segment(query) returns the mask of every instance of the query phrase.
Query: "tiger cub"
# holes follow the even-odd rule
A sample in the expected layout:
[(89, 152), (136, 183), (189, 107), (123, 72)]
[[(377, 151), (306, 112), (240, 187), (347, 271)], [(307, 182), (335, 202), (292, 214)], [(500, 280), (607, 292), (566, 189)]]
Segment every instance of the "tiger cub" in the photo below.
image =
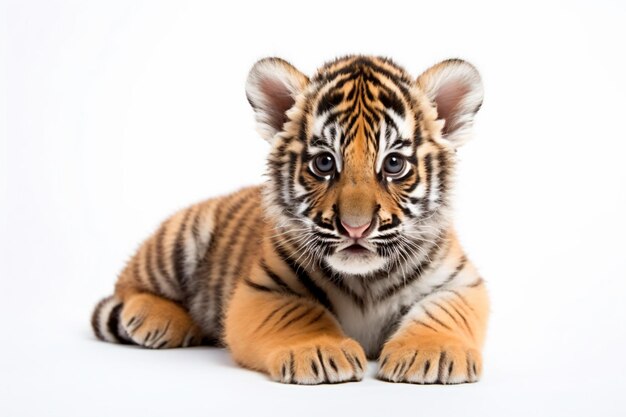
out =
[(488, 300), (484, 282), (461, 248), (451, 221), (450, 201), (456, 149), (469, 138), (474, 118), (482, 103), (482, 82), (475, 68), (463, 60), (447, 60), (432, 67), (415, 79), (388, 58), (349, 56), (324, 64), (311, 79), (282, 59), (264, 58), (252, 67), (246, 85), (247, 97), (253, 109), (260, 135), (271, 145), (267, 163), (268, 180), (262, 185), (199, 203), (172, 215), (147, 239), (120, 274), (113, 295), (98, 303), (91, 321), (98, 339), (153, 348), (170, 348), (209, 344), (225, 345), (239, 365), (268, 374), (272, 379), (283, 383), (314, 384), (362, 380), (368, 359), (378, 359), (378, 378), (395, 382), (452, 384), (478, 381), (482, 371), (481, 354), (488, 312)]

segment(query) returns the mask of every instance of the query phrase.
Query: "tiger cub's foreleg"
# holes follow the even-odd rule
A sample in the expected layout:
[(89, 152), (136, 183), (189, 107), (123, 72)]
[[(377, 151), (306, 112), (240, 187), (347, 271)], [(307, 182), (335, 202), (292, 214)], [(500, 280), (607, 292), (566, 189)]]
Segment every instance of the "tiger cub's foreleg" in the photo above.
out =
[(406, 314), (398, 330), (385, 345), (380, 356), (378, 377), (387, 381), (426, 384), (434, 383), (451, 384), (477, 381), (480, 377), (482, 370), (481, 350), (485, 332), (488, 306), (487, 295), (481, 279), (475, 284), (455, 289), (441, 290), (423, 299)]
[(235, 360), (243, 366), (268, 373), (272, 379), (285, 383), (310, 384), (331, 383), (361, 380), (366, 364), (365, 354), (358, 343), (344, 335), (335, 320), (323, 306), (312, 300), (272, 284), (249, 280), (244, 280), (238, 287), (231, 301), (226, 317), (225, 338)]
[(162, 224), (155, 234), (145, 241), (121, 273), (117, 283), (114, 295), (103, 300), (97, 305), (92, 317), (92, 326), (97, 337), (105, 341), (123, 343), (132, 343), (151, 348), (172, 348), (199, 344), (202, 339), (200, 328), (195, 324), (185, 306), (187, 287), (199, 257), (207, 247), (213, 222), (212, 215), (212, 202), (208, 201), (191, 207), (176, 214)]

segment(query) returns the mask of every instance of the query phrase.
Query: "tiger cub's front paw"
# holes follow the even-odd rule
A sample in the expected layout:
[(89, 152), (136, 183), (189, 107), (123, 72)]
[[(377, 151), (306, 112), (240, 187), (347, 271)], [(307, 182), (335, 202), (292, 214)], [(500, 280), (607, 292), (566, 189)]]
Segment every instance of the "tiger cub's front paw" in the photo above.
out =
[(378, 378), (389, 382), (404, 382), (422, 384), (455, 384), (479, 381), (482, 370), (482, 360), (480, 352), (476, 349), (465, 345), (460, 341), (450, 340), (416, 341), (412, 343), (395, 342), (391, 341), (384, 346), (379, 362)]
[(353, 340), (347, 338), (342, 340), (323, 338), (324, 339), (313, 340), (291, 347), (284, 347), (270, 355), (268, 359), (268, 370), (272, 379), (283, 383), (304, 384), (308, 385), (326, 383), (335, 383), (361, 380), (366, 366), (366, 358), (363, 350), (359, 344)]

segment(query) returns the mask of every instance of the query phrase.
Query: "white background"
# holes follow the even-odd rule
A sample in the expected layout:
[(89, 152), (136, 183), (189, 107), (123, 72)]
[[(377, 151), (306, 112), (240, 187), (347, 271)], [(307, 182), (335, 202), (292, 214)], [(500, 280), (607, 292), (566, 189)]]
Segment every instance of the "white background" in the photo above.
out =
[[(438, 415), (626, 416), (626, 318), (625, 193), (626, 7), (624, 1), (490, 3), (427, 1), (314, 1), (298, 2), (145, 2), (13, 1), (2, 5), (2, 114), (6, 115), (0, 137), (1, 242), (0, 251), (0, 416), (221, 415)], [(477, 120), (475, 140), (461, 148), (455, 219), (462, 242), (488, 282), (493, 304), (485, 356), (485, 374), (481, 383), (454, 387), (399, 385), (380, 382), (369, 376), (361, 383), (314, 387), (283, 386), (269, 381), (265, 376), (237, 368), (224, 350), (205, 348), (156, 352), (95, 342), (89, 327), (90, 310), (99, 298), (111, 293), (116, 274), (139, 243), (166, 215), (195, 201), (262, 181), (267, 144), (254, 133), (253, 117), (243, 92), (247, 71), (258, 58), (275, 55), (285, 58), (309, 75), (326, 60), (349, 52), (388, 55), (416, 75), (442, 58), (462, 57), (477, 65), (485, 81), (485, 101)]]

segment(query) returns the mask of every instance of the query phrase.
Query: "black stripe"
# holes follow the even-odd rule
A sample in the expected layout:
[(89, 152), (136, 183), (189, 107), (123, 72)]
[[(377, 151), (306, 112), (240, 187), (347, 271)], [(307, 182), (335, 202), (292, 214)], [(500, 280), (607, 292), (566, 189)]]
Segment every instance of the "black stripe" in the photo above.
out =
[(440, 383), (445, 384), (445, 382), (447, 382), (442, 379), (444, 375), (445, 369), (446, 356), (446, 352), (442, 351), (440, 354), (439, 362), (438, 367), (438, 375), (437, 382)]
[(312, 219), (315, 224), (321, 228), (327, 229), (333, 231), (336, 229), (332, 226), (332, 223), (329, 223), (324, 220), (327, 220), (323, 218), (321, 212), (318, 212), (314, 217), (313, 219)]
[(198, 245), (198, 242), (200, 242), (202, 237), (200, 234), (200, 220), (202, 217), (204, 209), (203, 205), (200, 205), (198, 211), (195, 216), (194, 220), (191, 226), (191, 230), (193, 238), (194, 243), (196, 248), (196, 255), (197, 259), (200, 259), (205, 255), (200, 253)]
[(188, 208), (183, 218), (179, 228), (172, 253), (172, 257), (171, 261), (174, 267), (174, 278), (179, 284), (183, 293), (183, 297), (186, 297), (186, 292), (185, 290), (187, 279), (185, 272), (185, 263), (186, 259), (185, 244), (185, 233), (187, 229), (187, 224), (192, 210)]
[(317, 347), (317, 354), (323, 373), (325, 382), (329, 382), (329, 380), (325, 364), (324, 363), (321, 351), (319, 347)]
[[(236, 230), (231, 230), (225, 245), (220, 248), (221, 255), (221, 259), (218, 265), (216, 282), (214, 284), (214, 297), (215, 311), (218, 312), (216, 327), (220, 333), (223, 327), (223, 315), (218, 313), (222, 311), (226, 279), (229, 275), (227, 269), (230, 263), (232, 263), (231, 253), (240, 236), (242, 227)], [(223, 226), (225, 230), (229, 223), (237, 218), (239, 219), (246, 214), (251, 204), (256, 202), (256, 198), (247, 198), (242, 204), (231, 211), (232, 215)]]
[(417, 357), (418, 353), (416, 350), (411, 360), (408, 364), (405, 371), (404, 371), (403, 375), (407, 373), (413, 365)]
[(431, 326), (419, 320), (413, 320), (413, 323), (426, 327), (436, 332), (438, 332), (438, 330)]
[(343, 277), (333, 271), (331, 267), (324, 263), (323, 270), (329, 279), (328, 281), (338, 289), (351, 298), (351, 299), (363, 312), (365, 308), (365, 300), (359, 295), (353, 291), (350, 287), (345, 284)]
[(409, 278), (405, 280), (404, 279), (397, 283), (387, 287), (383, 293), (377, 298), (378, 301), (382, 301), (394, 295), (399, 291), (405, 288), (410, 284), (420, 279), (426, 268), (430, 263), (430, 259), (426, 259), (413, 270), (413, 274), (409, 276)]
[(265, 260), (261, 260), (261, 266), (263, 270), (267, 275), (270, 279), (286, 292), (291, 294), (298, 295), (295, 291), (291, 289), (285, 281), (283, 280), (267, 266)]
[(214, 232), (209, 250), (212, 251), (211, 266), (208, 278), (208, 287), (206, 290), (205, 304), (209, 304), (212, 300), (215, 305), (214, 312), (216, 316), (212, 318), (216, 323), (217, 331), (220, 335), (223, 328), (219, 327), (222, 322), (222, 292), (224, 285), (225, 276), (219, 274), (219, 269), (221, 265), (215, 258), (219, 252), (222, 256), (221, 261), (228, 257), (221, 253), (219, 246), (224, 240), (222, 236), (228, 231), (228, 227), (236, 215), (237, 215), (244, 204), (253, 199), (250, 195), (254, 195), (251, 189), (241, 191), (230, 199), (223, 202), (218, 206), (220, 214), (227, 209), (223, 219), (217, 216), (215, 218), (220, 219), (219, 226)]
[(328, 360), (331, 367), (335, 373), (338, 373), (338, 368), (333, 358), (331, 356)]
[(440, 246), (441, 242), (445, 239), (445, 236), (440, 236), (434, 243), (424, 261), (423, 261), (413, 270), (413, 274), (407, 279), (396, 283), (386, 288), (384, 292), (378, 297), (378, 301), (382, 301), (394, 295), (414, 282), (420, 279), (425, 270), (436, 266), (433, 260), (434, 256), (443, 249)]
[(307, 323), (306, 324), (305, 326), (309, 326), (315, 323), (321, 319), (324, 314), (326, 313), (323, 309), (320, 313)]
[(450, 327), (438, 319), (429, 311), (425, 308), (424, 307), (424, 311), (429, 318), (440, 325), (448, 330), (452, 330)]
[(400, 224), (400, 220), (398, 216), (394, 214), (392, 214), (391, 222), (384, 225), (382, 225), (378, 228), (378, 232), (380, 232), (391, 229), (396, 227)]
[(470, 335), (471, 336), (473, 337), (473, 333), (470, 326), (465, 317), (456, 307), (453, 303), (449, 303), (452, 308), (463, 321), (464, 324), (466, 328)]
[(288, 316), (296, 310), (300, 308), (303, 305), (301, 304), (296, 304), (296, 305), (289, 309), (284, 313), (281, 316), (277, 321), (275, 324), (279, 324)]
[[(314, 135), (309, 142), (309, 147), (332, 147), (332, 142), (327, 141), (325, 137), (324, 138)], [(309, 153), (309, 149), (303, 149), (301, 153), (302, 158), (304, 163), (310, 161), (315, 154)], [(322, 128), (323, 131), (328, 123)], [(334, 130), (334, 126), (329, 129)]]
[[(351, 103), (352, 103), (356, 95), (356, 89), (353, 83), (352, 85), (348, 87), (349, 89), (346, 93), (345, 97), (345, 101)], [(355, 81), (349, 77), (342, 80), (335, 85), (335, 89), (336, 87), (338, 89), (343, 87), (347, 82), (350, 82)]]
[(317, 379), (319, 376), (319, 370), (317, 366), (317, 365), (314, 360), (311, 360), (311, 368)]
[(260, 218), (258, 218), (253, 222), (254, 224), (248, 227), (248, 230), (244, 237), (243, 241), (244, 243), (241, 247), (241, 249), (236, 261), (236, 265), (234, 270), (230, 276), (235, 280), (239, 278), (241, 273), (243, 269), (246, 264), (245, 259), (249, 256), (250, 252), (250, 248), (255, 246), (259, 244), (260, 237), (254, 238), (254, 236), (258, 233), (257, 226), (263, 220)]
[(467, 285), (469, 287), (473, 288), (479, 286), (484, 283), (483, 279), (479, 277), (476, 281), (472, 283)]
[(475, 313), (475, 311), (474, 309), (462, 295), (458, 292), (454, 290), (447, 290), (445, 291), (450, 292), (456, 295), (471, 311)]
[(278, 205), (286, 209), (291, 209), (289, 202), (286, 201), (283, 194), (284, 183), (283, 176), (283, 167), (285, 163), (281, 160), (276, 160), (278, 161), (274, 161), (273, 165), (269, 165), (270, 167), (270, 176), (272, 177), (274, 185), (274, 197), (273, 197)]
[(446, 313), (457, 325), (459, 324), (455, 317), (443, 306), (438, 303), (434, 301), (431, 303), (438, 307)]
[(368, 240), (370, 240), (376, 242), (383, 243), (387, 243), (391, 241), (397, 240), (398, 238), (399, 233), (397, 231), (393, 231), (388, 234), (380, 236), (373, 237)]
[[(171, 319), (169, 319), (166, 324), (161, 330), (157, 330), (155, 334), (155, 340), (153, 341), (153, 345), (154, 345), (158, 342), (164, 337), (168, 330), (171, 324)], [(160, 344), (155, 347), (158, 348), (163, 346), (163, 344)]]
[[(408, 139), (403, 139), (402, 137), (398, 136), (395, 140), (388, 145), (389, 150), (390, 149), (398, 149), (404, 147), (412, 147), (413, 143), (412, 140)], [(417, 161), (415, 156), (411, 155), (413, 156), (407, 157), (407, 161), (413, 163), (411, 164), (416, 164)]]
[(107, 323), (108, 330), (113, 334), (118, 343), (124, 344), (128, 344), (130, 343), (119, 334), (119, 323), (120, 315), (123, 305), (124, 304), (120, 303), (111, 310)]
[(323, 239), (331, 240), (333, 242), (337, 242), (340, 240), (337, 236), (327, 233), (319, 231), (315, 230), (317, 231), (314, 231), (316, 237)]
[(262, 328), (268, 321), (282, 309), (293, 302), (293, 300), (290, 300), (271, 311), (255, 330), (254, 332), (256, 332)]
[(145, 271), (148, 277), (148, 279), (153, 288), (153, 290), (156, 294), (163, 295), (163, 290), (160, 285), (156, 277), (153, 265), (154, 259), (155, 242), (152, 240), (146, 249), (147, 253), (145, 257)]
[(256, 290), (258, 291), (271, 293), (278, 294), (282, 293), (282, 291), (265, 286), (254, 282), (247, 278), (246, 278), (242, 281), (251, 288)]
[(389, 355), (388, 355), (384, 357), (381, 362), (379, 366), (379, 370), (380, 369), (384, 368), (389, 358)]
[(288, 189), (288, 193), (291, 203), (295, 198), (295, 184), (296, 168), (298, 158), (298, 154), (294, 152), (289, 152), (289, 171), (288, 176), (289, 180)]
[(298, 264), (287, 254), (282, 246), (273, 239), (273, 246), (279, 256), (283, 261), (294, 273), (299, 281), (309, 292), (316, 300), (334, 314), (334, 309), (326, 293), (318, 286), (313, 281), (306, 272), (302, 266)]
[(280, 327), (277, 331), (283, 330), (284, 329), (288, 327), (292, 324), (298, 321), (306, 316), (312, 312), (316, 307), (312, 306), (297, 316), (292, 318)]
[(356, 375), (358, 371), (357, 370), (356, 364), (353, 359), (351, 355), (344, 349), (342, 349), (342, 351), (346, 359), (350, 364), (353, 370), (353, 374), (354, 373), (356, 377)]
[[(301, 142), (306, 142), (307, 138), (306, 133), (308, 129), (308, 122), (306, 117), (303, 117), (300, 124), (300, 127), (297, 138)], [(309, 114), (311, 109), (312, 101), (309, 95), (306, 100), (304, 100), (305, 104), (305, 108), (303, 110), (302, 114)], [(277, 150), (276, 154), (281, 155), (284, 151)], [(293, 138), (289, 137), (289, 142)], [(287, 139), (282, 139), (285, 140)]]
[(294, 381), (295, 379), (295, 364), (294, 355), (293, 351), (290, 351), (290, 367), (291, 381)]
[(423, 376), (424, 379), (430, 368), (430, 360), (427, 360), (424, 365)]
[(383, 89), (380, 89), (380, 94), (379, 92), (378, 98), (381, 102), (386, 108), (391, 109), (401, 117), (405, 116), (406, 112), (404, 104), (400, 98), (391, 90), (387, 88)]
[(441, 199), (446, 196), (447, 187), (448, 169), (448, 162), (446, 153), (442, 151), (437, 155), (438, 166), (439, 164), (438, 180), (439, 198)]
[(453, 272), (440, 284), (433, 287), (433, 290), (437, 290), (443, 287), (447, 284), (451, 282), (464, 268), (466, 264), (467, 260), (467, 258), (463, 255), (459, 261), (459, 263)]
[(425, 211), (429, 210), (429, 199), (431, 187), (432, 175), (433, 168), (432, 161), (432, 156), (429, 152), (424, 158), (425, 182), (425, 192), (423, 202), (423, 210)]
[(164, 238), (167, 230), (167, 226), (171, 223), (171, 218), (161, 225), (161, 227), (156, 237), (156, 252), (157, 268), (159, 273), (162, 277), (171, 284), (174, 289), (179, 289), (178, 283), (174, 280), (172, 278), (168, 272), (165, 264), (164, 247)]
[(317, 106), (316, 113), (318, 116), (332, 109), (340, 104), (344, 97), (343, 92), (334, 88), (329, 91), (319, 99)]
[(141, 251), (133, 258), (132, 259), (132, 272), (133, 276), (138, 282), (141, 287), (143, 287), (144, 282), (143, 284), (142, 276), (140, 271), (139, 258)]

